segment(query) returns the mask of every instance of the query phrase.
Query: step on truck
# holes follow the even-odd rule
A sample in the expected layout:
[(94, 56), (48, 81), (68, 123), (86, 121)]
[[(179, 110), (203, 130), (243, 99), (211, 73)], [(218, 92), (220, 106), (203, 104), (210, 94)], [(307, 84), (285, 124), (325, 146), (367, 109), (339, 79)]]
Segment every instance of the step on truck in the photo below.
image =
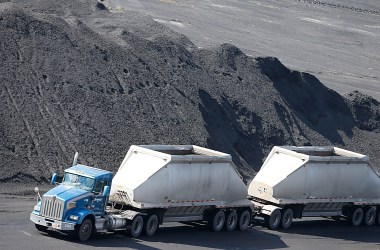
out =
[[(110, 231), (122, 230), (133, 237), (138, 237), (143, 233), (148, 236), (152, 236), (157, 232), (159, 225), (168, 222), (188, 222), (201, 221), (206, 222), (212, 231), (220, 231), (246, 230), (251, 222), (253, 210), (252, 202), (247, 199), (247, 188), (234, 166), (230, 155), (193, 145), (178, 146), (166, 145), (145, 145), (141, 146), (131, 146), (114, 178), (112, 172), (77, 164), (77, 153), (72, 166), (65, 170), (63, 181), (41, 197), (38, 191), (37, 204), (29, 217), (39, 231), (46, 231), (52, 229), (68, 233), (73, 233), (82, 241), (87, 240), (92, 234)], [(57, 174), (53, 174), (52, 183), (55, 183)]]
[(286, 146), (282, 147), (273, 147), (258, 173), (249, 185), (248, 196), (253, 201), (257, 215), (264, 218), (266, 226), (270, 229), (281, 227), (285, 229), (290, 227), (294, 218), (311, 217), (330, 217), (336, 220), (346, 219), (354, 226), (364, 225), (371, 226), (375, 224), (380, 225), (380, 178), (371, 165), (368, 156), (349, 151), (335, 147), (303, 147)]

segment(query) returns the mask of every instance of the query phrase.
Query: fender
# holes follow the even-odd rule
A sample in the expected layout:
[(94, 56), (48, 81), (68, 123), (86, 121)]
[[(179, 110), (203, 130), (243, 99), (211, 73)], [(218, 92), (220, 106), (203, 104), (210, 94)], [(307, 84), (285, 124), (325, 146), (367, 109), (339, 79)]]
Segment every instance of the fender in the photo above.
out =
[[(92, 215), (94, 218), (95, 220), (95, 215), (93, 211), (94, 210), (90, 210), (83, 208), (81, 208), (77, 210), (73, 213), (70, 215), (74, 215), (78, 216), (78, 220), (76, 221), (75, 221), (78, 225), (82, 223), (85, 217), (89, 216), (87, 215)], [(70, 219), (70, 221), (74, 221), (72, 220)]]
[(266, 215), (270, 216), (273, 212), (274, 211), (278, 209), (282, 210), (281, 209), (283, 208), (272, 205), (264, 205), (261, 209), (260, 213)]
[(130, 210), (126, 210), (122, 213), (122, 217), (127, 219), (131, 221), (138, 215), (141, 215), (144, 216), (148, 214), (140, 212), (136, 211)]

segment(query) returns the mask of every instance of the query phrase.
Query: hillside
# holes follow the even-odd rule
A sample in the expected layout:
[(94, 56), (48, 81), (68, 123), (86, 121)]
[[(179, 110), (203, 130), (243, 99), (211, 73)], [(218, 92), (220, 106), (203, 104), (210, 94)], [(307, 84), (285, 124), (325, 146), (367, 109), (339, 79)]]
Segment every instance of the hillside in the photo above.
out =
[(145, 16), (135, 12), (110, 13), (95, 1), (30, 1), (0, 2), (0, 182), (46, 182), (54, 171), (60, 172), (69, 165), (76, 150), (80, 153), (80, 163), (116, 171), (131, 144), (196, 144), (229, 153), (247, 182), (252, 177), (273, 145), (335, 145), (370, 155), (374, 164), (380, 166), (379, 140), (380, 116), (380, 103), (374, 99), (357, 91), (343, 96), (328, 88), (312, 75), (287, 69), (277, 58), (248, 56), (231, 44), (225, 44), (209, 49), (198, 49), (190, 40)]

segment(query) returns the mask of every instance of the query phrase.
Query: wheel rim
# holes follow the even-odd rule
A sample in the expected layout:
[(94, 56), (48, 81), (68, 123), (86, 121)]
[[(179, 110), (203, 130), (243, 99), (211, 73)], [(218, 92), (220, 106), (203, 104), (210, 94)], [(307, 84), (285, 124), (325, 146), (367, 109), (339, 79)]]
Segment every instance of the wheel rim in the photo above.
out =
[(356, 222), (360, 221), (361, 217), (360, 211), (359, 213), (358, 211), (355, 215), (355, 220)]
[(92, 227), (91, 222), (87, 221), (85, 221), (82, 225), (80, 229), (80, 235), (79, 235), (81, 240), (86, 240), (90, 237), (92, 229)]
[(284, 223), (287, 224), (289, 223), (290, 219), (290, 215), (288, 212), (286, 215), (285, 213), (284, 219)]
[(153, 229), (154, 225), (153, 221), (149, 221), (151, 222), (148, 224), (148, 230), (151, 231)]
[(287, 208), (283, 214), (282, 213), (282, 218), (281, 227), (285, 229), (289, 228), (291, 226), (293, 217), (293, 213), (292, 209), (288, 208), (288, 210)]
[(222, 216), (220, 214), (216, 219), (216, 223), (217, 221), (216, 226), (218, 228), (220, 228), (222, 226), (223, 220)]
[(214, 219), (214, 221), (213, 226), (214, 224), (213, 230), (216, 231), (220, 231), (223, 227), (225, 222), (225, 218), (224, 213), (223, 211), (219, 211), (215, 214)]
[[(273, 212), (271, 217), (270, 218), (271, 225), (273, 228), (277, 228), (278, 224), (279, 226), (280, 220), (280, 213), (278, 212)], [(277, 209), (276, 211), (278, 211)]]
[(137, 237), (141, 234), (142, 228), (142, 223), (143, 221), (141, 216), (137, 216), (134, 220), (132, 224), (131, 231), (132, 231), (132, 235), (133, 237)]
[(355, 227), (356, 226), (360, 225), (363, 219), (363, 212), (361, 208), (357, 208), (353, 213), (353, 214), (352, 218), (353, 217), (352, 223)]
[(241, 215), (240, 218), (239, 229), (242, 231), (246, 230), (250, 222), (250, 214), (249, 212), (245, 210)]
[(245, 226), (248, 224), (248, 218), (247, 214), (244, 214), (242, 217), (242, 225)]
[(372, 213), (368, 213), (367, 216), (367, 220), (368, 222), (372, 222), (374, 218), (374, 214)]
[(236, 222), (236, 218), (235, 215), (230, 215), (228, 221), (228, 225), (229, 227), (233, 226)]
[(228, 216), (226, 223), (226, 227), (227, 231), (232, 231), (236, 228), (237, 222), (237, 213), (233, 211), (231, 211)]
[(153, 236), (155, 234), (158, 227), (158, 217), (155, 215), (151, 215), (148, 220), (146, 227), (146, 231), (145, 232), (147, 236)]
[(365, 217), (365, 224), (369, 226), (374, 224), (375, 223), (376, 215), (375, 210), (372, 208), (371, 208), (367, 210)]

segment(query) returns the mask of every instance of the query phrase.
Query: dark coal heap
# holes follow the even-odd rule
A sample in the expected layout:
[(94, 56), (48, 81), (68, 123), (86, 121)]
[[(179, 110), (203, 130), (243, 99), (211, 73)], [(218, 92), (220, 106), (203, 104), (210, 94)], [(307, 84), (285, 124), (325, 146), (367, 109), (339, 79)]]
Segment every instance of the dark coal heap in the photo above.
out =
[(110, 13), (105, 6), (93, 1), (15, 1), (0, 3), (0, 165), (0, 182), (46, 182), (52, 172), (69, 167), (75, 152), (80, 151), (80, 163), (116, 171), (131, 144), (196, 144), (231, 154), (240, 172), (247, 182), (258, 170), (266, 155), (273, 145), (335, 145), (370, 155), (375, 165), (380, 164), (379, 141), (380, 106), (377, 101), (358, 92), (351, 93), (344, 97), (327, 88), (312, 75), (289, 70), (276, 58), (254, 58), (247, 56), (231, 44), (226, 44), (210, 49), (199, 49), (186, 38), (147, 17), (134, 12)]

